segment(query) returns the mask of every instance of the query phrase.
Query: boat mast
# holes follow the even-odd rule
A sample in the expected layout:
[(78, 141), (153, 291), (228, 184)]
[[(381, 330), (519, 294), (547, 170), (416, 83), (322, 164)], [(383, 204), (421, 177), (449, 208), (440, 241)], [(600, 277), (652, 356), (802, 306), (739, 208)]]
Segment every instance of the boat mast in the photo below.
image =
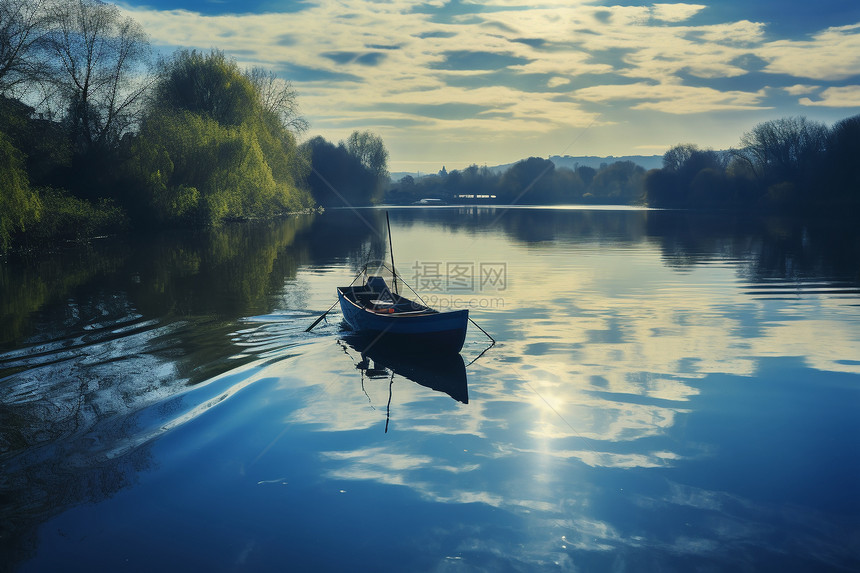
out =
[(395, 268), (393, 250), (391, 234), (389, 216), (387, 209), (386, 211), (386, 220), (388, 232), (389, 245), (389, 249), (391, 258), (392, 271), (395, 294), (399, 294), (397, 283), (397, 277)]

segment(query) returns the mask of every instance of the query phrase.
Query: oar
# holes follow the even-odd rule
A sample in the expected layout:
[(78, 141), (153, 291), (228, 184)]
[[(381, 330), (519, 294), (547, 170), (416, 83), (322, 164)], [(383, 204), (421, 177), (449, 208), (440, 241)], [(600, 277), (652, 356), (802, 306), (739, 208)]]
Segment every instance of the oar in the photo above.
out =
[[(339, 297), (327, 311), (326, 311), (311, 324), (304, 332), (308, 332), (312, 330), (319, 322), (323, 320), (326, 315), (339, 303)], [(365, 265), (362, 269), (351, 282), (349, 286), (352, 286), (359, 277), (366, 271), (367, 265)]]
[(339, 300), (336, 300), (334, 304), (326, 311), (315, 320), (304, 332), (310, 332), (319, 322), (323, 320), (328, 313), (338, 304)]

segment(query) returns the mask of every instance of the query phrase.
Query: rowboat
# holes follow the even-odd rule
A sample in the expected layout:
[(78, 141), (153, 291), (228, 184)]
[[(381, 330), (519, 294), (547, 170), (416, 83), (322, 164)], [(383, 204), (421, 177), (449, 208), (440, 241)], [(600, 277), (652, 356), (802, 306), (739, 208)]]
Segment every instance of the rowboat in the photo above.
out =
[[(494, 346), (495, 340), (469, 317), (467, 309), (441, 312), (421, 303), (400, 296), (398, 289), (398, 275), (395, 270), (389, 217), (386, 211), (389, 248), (394, 288), (393, 293), (382, 276), (368, 274), (368, 263), (347, 287), (337, 287), (337, 300), (304, 331), (309, 333), (339, 302), (346, 325), (357, 334), (370, 336), (372, 345), (385, 340), (386, 344), (394, 343), (408, 349), (410, 353), (428, 352), (432, 354), (459, 353), (464, 343), (469, 321), (488, 337)], [(352, 286), (361, 275), (367, 276), (362, 286)], [(412, 290), (416, 297), (421, 298)]]
[(360, 286), (337, 287), (337, 293), (344, 320), (350, 329), (359, 334), (370, 335), (377, 340), (397, 341), (419, 350), (425, 347), (428, 351), (458, 353), (463, 346), (469, 319), (467, 309), (441, 312), (392, 292), (382, 276), (368, 276), (365, 283)]

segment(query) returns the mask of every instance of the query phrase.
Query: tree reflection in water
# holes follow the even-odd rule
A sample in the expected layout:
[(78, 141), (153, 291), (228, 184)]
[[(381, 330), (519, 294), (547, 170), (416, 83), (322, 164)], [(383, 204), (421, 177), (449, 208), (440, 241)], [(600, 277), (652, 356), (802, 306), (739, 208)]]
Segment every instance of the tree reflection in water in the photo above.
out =
[[(0, 548), (9, 568), (37, 552), (37, 527), (45, 521), (81, 503), (97, 503), (136, 483), (141, 473), (153, 470), (152, 444), (166, 425), (199, 405), (185, 400), (183, 392), (265, 357), (275, 346), (291, 343), (313, 316), (306, 300), (296, 298), (284, 309), (284, 291), (302, 273), (347, 266), (356, 271), (366, 260), (386, 258), (382, 210), (362, 210), (360, 218), (347, 211), (297, 217), (274, 223), (237, 224), (201, 232), (177, 232), (140, 240), (111, 240), (27, 260), (8, 260), (0, 267)], [(482, 233), (494, 233), (534, 253), (552, 252), (559, 245), (623, 249), (656, 246), (657, 259), (680, 274), (712, 264), (728, 264), (737, 274), (737, 284), (755, 297), (793, 297), (811, 292), (856, 298), (860, 291), (860, 242), (855, 228), (836, 219), (825, 221), (653, 211), (504, 210), (471, 207), (460, 210), (394, 210), (391, 222), (406, 232), (413, 226), (454, 233), (480, 247)], [(618, 308), (607, 308), (604, 316), (577, 316), (581, 340), (572, 345), (561, 325), (548, 320), (557, 309), (523, 296), (523, 308), (491, 314), (483, 327), (507, 339), (505, 350), (514, 366), (493, 364), (481, 390), (545, 405), (509, 375), (511, 367), (533, 377), (546, 372), (548, 382), (536, 388), (547, 396), (556, 380), (567, 380), (587, 347), (607, 348), (607, 364), (617, 356), (609, 352), (632, 336)], [(661, 401), (686, 403), (695, 390), (684, 386), (682, 377), (641, 380), (616, 368), (617, 380), (594, 371), (581, 377), (583, 402), (570, 406), (582, 417), (575, 427), (590, 439), (628, 439), (632, 427), (642, 437), (658, 440), (684, 411)], [(353, 363), (386, 372), (396, 385), (367, 390), (378, 408), (397, 390), (397, 377), (443, 393), (465, 405), (471, 398), (463, 358), (410, 357), (345, 337), (345, 349)], [(588, 467), (659, 466), (665, 459), (639, 459), (633, 445), (630, 452), (593, 452), (586, 448), (554, 453), (584, 460)], [(280, 320), (291, 325), (256, 329), (262, 341), (256, 346), (236, 331), (251, 328), (242, 319), (285, 310), (299, 312)], [(638, 385), (644, 404), (619, 404), (630, 423), (606, 405), (620, 395), (632, 396)], [(671, 325), (652, 325), (652, 337), (680, 340), (686, 330), (666, 331)], [(576, 284), (565, 284), (569, 298), (560, 302), (568, 311), (582, 301)], [(542, 337), (525, 338), (519, 324), (542, 324)], [(558, 439), (552, 416), (533, 431)], [(461, 413), (464, 417), (489, 404), (472, 404)], [(507, 409), (496, 420), (507, 425)], [(319, 423), (313, 410), (305, 417)]]

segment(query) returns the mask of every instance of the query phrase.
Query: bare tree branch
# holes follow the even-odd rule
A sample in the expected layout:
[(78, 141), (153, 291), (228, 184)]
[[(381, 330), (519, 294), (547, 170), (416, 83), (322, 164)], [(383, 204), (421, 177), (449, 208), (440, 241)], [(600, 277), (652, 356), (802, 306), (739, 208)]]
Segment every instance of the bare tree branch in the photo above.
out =
[(23, 89), (24, 85), (38, 80), (42, 68), (38, 55), (40, 44), (49, 27), (53, 14), (52, 0), (0, 0), (0, 94), (4, 95), (14, 90)]
[(247, 78), (255, 88), (259, 95), (261, 107), (264, 111), (275, 115), (285, 128), (299, 135), (304, 133), (309, 129), (309, 124), (300, 114), (298, 99), (298, 95), (291, 83), (278, 77), (272, 72), (259, 67), (254, 67), (245, 74)]
[(148, 39), (139, 24), (129, 18), (124, 18), (116, 7), (93, 0), (74, 0), (54, 6), (51, 31), (44, 38), (53, 60), (52, 78), (60, 104), (64, 108), (74, 137), (85, 148), (113, 146), (138, 120), (142, 96), (149, 82), (146, 72), (150, 51)]

